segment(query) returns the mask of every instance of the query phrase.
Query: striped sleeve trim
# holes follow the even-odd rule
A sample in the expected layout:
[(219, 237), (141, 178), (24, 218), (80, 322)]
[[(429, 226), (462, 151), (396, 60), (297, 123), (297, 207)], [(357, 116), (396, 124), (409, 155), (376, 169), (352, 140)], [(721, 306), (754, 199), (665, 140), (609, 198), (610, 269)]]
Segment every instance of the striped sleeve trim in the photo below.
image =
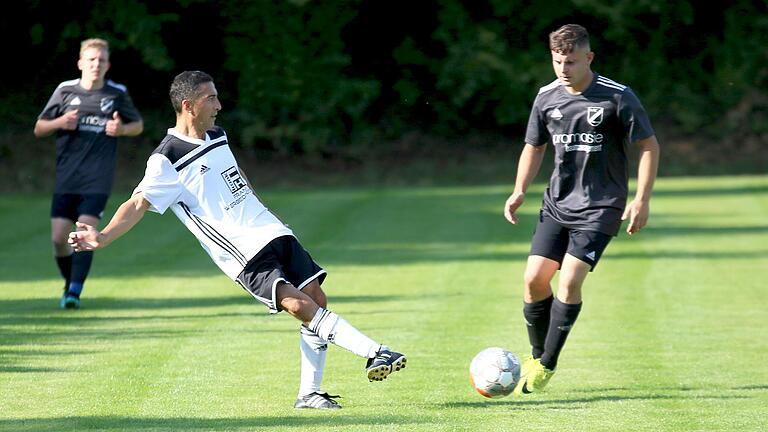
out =
[(554, 81), (547, 85), (540, 88), (538, 92), (538, 94), (540, 94), (555, 88), (559, 86), (560, 84), (559, 79), (555, 79)]
[(626, 86), (621, 84), (600, 75), (597, 79), (597, 84), (607, 87), (619, 90), (619, 91), (623, 91), (627, 88)]
[(128, 92), (127, 91), (127, 87), (125, 85), (117, 83), (113, 81), (107, 79), (106, 84), (109, 86), (117, 89), (124, 93)]
[(183, 162), (175, 166), (176, 171), (180, 171), (186, 167), (197, 159), (201, 157), (207, 153), (219, 147), (227, 145), (226, 137), (222, 137), (219, 141), (214, 144), (208, 146), (204, 148), (187, 159)]

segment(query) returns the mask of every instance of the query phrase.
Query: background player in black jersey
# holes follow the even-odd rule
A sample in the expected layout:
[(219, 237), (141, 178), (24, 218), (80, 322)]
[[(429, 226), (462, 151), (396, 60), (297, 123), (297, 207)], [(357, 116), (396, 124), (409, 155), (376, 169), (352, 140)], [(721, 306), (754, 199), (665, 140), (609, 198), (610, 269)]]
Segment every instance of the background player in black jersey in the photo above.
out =
[(108, 42), (102, 39), (89, 39), (82, 41), (77, 65), (81, 73), (81, 78), (60, 83), (36, 121), (33, 134), (39, 138), (56, 134), (56, 180), (51, 210), (51, 220), (52, 240), (56, 262), (65, 281), (64, 291), (59, 304), (63, 308), (79, 308), (81, 293), (93, 259), (92, 252), (74, 253), (67, 241), (68, 235), (76, 221), (97, 225), (102, 215), (111, 191), (115, 170), (117, 137), (139, 135), (143, 130), (143, 121), (124, 86), (104, 79), (110, 67)]
[(69, 242), (76, 251), (92, 250), (106, 246), (132, 228), (148, 210), (162, 213), (170, 208), (198, 240), (217, 265), (256, 299), (265, 304), (273, 314), (283, 309), (302, 322), (300, 330), (301, 368), (300, 387), (294, 408), (339, 409), (340, 405), (326, 392), (320, 390), (328, 341), (367, 359), (365, 368), (368, 379), (374, 381), (383, 380), (391, 373), (405, 367), (407, 357), (371, 340), (337, 314), (326, 309), (327, 300), (321, 284), (327, 274), (311, 257), (298, 241), (291, 230), (261, 203), (240, 169), (229, 147), (226, 132), (214, 124), (221, 107), (213, 80), (208, 74), (198, 71), (187, 71), (178, 75), (171, 86), (170, 95), (176, 115), (176, 124), (148, 160), (145, 175), (129, 200), (122, 204), (102, 232), (87, 224), (77, 223), (78, 231), (70, 234)]
[[(530, 114), (524, 146), (519, 162), (514, 191), (505, 203), (504, 214), (509, 223), (518, 224), (516, 211), (523, 203), (527, 189), (539, 170), (547, 142), (555, 147), (555, 165), (543, 202), (524, 276), (524, 315), (533, 354), (523, 363), (521, 379), (515, 390), (516, 395), (542, 391), (554, 373), (561, 350), (582, 306), (582, 285), (588, 273), (592, 271), (612, 237), (617, 235), (623, 220), (629, 220), (626, 232), (632, 236), (647, 224), (652, 187), (656, 177), (659, 155), (659, 146), (645, 110), (630, 88), (591, 71), (593, 57), (586, 28), (570, 23), (549, 34), (552, 63), (557, 79), (539, 91)], [(636, 195), (627, 205), (628, 181), (627, 142), (636, 145), (640, 150)], [(555, 299), (550, 283), (559, 268), (560, 276)]]

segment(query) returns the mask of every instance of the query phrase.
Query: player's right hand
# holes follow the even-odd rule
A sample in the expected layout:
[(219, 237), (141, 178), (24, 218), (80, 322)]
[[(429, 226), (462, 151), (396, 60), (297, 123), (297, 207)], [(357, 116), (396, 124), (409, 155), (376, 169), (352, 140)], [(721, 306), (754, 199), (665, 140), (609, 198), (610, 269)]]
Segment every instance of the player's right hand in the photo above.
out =
[(518, 222), (518, 218), (516, 214), (517, 209), (521, 206), (523, 202), (525, 197), (524, 193), (517, 192), (510, 195), (505, 204), (504, 209), (504, 215), (507, 220), (515, 226)]
[(78, 110), (73, 110), (65, 113), (60, 117), (62, 122), (61, 126), (60, 128), (64, 130), (76, 130), (78, 125), (78, 115), (77, 117)]

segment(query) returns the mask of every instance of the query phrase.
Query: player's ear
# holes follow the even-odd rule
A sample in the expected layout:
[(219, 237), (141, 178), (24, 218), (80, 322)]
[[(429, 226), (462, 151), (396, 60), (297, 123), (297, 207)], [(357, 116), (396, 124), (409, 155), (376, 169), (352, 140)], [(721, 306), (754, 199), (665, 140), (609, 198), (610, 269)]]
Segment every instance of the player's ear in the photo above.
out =
[(192, 112), (192, 101), (191, 101), (187, 99), (183, 99), (181, 103), (181, 109), (182, 113), (187, 112), (185, 113), (191, 114)]
[(593, 51), (589, 51), (587, 54), (587, 57), (588, 65), (589, 63), (590, 65), (594, 58), (594, 53)]

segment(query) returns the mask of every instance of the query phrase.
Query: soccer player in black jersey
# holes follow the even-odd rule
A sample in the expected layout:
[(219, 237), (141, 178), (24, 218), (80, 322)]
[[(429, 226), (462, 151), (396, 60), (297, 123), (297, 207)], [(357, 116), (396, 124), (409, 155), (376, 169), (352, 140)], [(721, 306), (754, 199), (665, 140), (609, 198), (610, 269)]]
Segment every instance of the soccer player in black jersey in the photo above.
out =
[(60, 301), (61, 308), (79, 308), (82, 290), (92, 262), (93, 252), (74, 253), (67, 242), (68, 235), (76, 221), (97, 225), (102, 215), (111, 191), (115, 170), (117, 137), (139, 135), (143, 129), (143, 122), (124, 85), (105, 80), (105, 76), (110, 67), (108, 42), (102, 39), (88, 39), (81, 42), (78, 67), (81, 72), (81, 78), (59, 83), (39, 117), (34, 128), (34, 135), (39, 138), (56, 134), (56, 179), (51, 210), (51, 220), (52, 240), (56, 262), (65, 281), (64, 291)]
[[(549, 39), (553, 66), (557, 79), (539, 90), (531, 111), (513, 192), (504, 205), (504, 215), (511, 224), (518, 224), (516, 212), (523, 203), (527, 189), (539, 170), (547, 143), (551, 143), (555, 150), (555, 166), (545, 193), (524, 276), (524, 316), (532, 349), (531, 357), (524, 361), (520, 381), (515, 390), (518, 395), (542, 391), (554, 374), (559, 355), (582, 307), (582, 285), (589, 272), (593, 270), (612, 237), (617, 235), (623, 220), (628, 220), (627, 234), (637, 234), (647, 223), (652, 189), (656, 176), (659, 157), (659, 146), (645, 110), (631, 89), (590, 70), (594, 54), (591, 50), (587, 30), (580, 25), (568, 24), (551, 33)], [(633, 144), (640, 151), (636, 196), (627, 204), (628, 186), (627, 144)], [(550, 283), (559, 268), (560, 274), (556, 298)]]
[(284, 310), (302, 322), (299, 333), (301, 356), (300, 387), (294, 408), (325, 409), (339, 409), (339, 405), (332, 396), (320, 389), (329, 341), (366, 359), (365, 372), (370, 381), (379, 381), (406, 366), (406, 356), (376, 342), (356, 329), (343, 318), (327, 309), (327, 298), (321, 286), (327, 272), (317, 264), (299, 242), (292, 231), (260, 202), (231, 152), (225, 131), (214, 124), (221, 107), (213, 80), (208, 74), (198, 71), (187, 71), (177, 75), (170, 89), (171, 102), (176, 112), (176, 124), (149, 158), (145, 175), (130, 199), (121, 205), (109, 223), (101, 232), (86, 224), (77, 223), (78, 231), (70, 234), (69, 242), (76, 251), (91, 250), (104, 247), (131, 229), (143, 216), (147, 210), (163, 213), (170, 208), (199, 241), (216, 265), (248, 293), (274, 313)]

